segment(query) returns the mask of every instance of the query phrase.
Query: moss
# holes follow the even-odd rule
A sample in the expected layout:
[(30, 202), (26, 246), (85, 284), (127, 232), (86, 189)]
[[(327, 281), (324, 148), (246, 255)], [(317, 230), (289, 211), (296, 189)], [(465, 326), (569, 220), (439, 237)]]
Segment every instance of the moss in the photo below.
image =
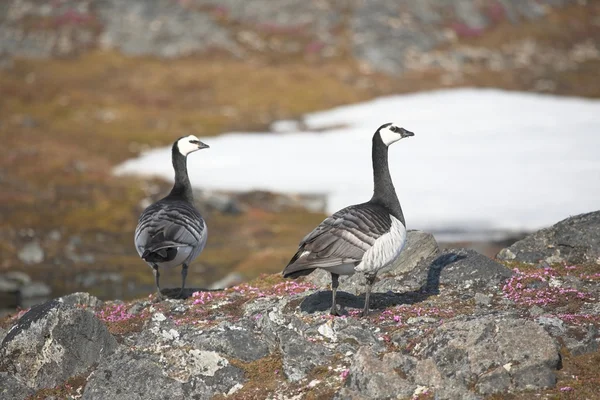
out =
[(62, 384), (52, 388), (41, 389), (34, 394), (26, 398), (26, 400), (44, 400), (49, 398), (68, 399), (78, 398), (80, 396), (78, 392), (82, 391), (87, 381), (87, 376), (83, 375), (81, 375), (70, 378)]
[(277, 392), (279, 387), (285, 383), (283, 372), (283, 365), (281, 355), (277, 353), (273, 353), (265, 357), (249, 363), (234, 359), (229, 360), (230, 364), (243, 370), (245, 374), (246, 381), (241, 389), (232, 395), (228, 396), (218, 395), (214, 399), (225, 399), (242, 400), (264, 399)]

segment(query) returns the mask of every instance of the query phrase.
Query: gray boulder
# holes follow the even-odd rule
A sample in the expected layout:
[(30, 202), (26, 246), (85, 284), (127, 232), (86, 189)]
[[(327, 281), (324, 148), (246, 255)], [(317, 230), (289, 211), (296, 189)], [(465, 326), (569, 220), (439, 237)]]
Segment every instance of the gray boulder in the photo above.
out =
[(280, 331), (280, 350), (283, 355), (283, 367), (286, 378), (293, 382), (298, 381), (305, 377), (314, 368), (318, 366), (327, 365), (333, 354), (330, 350), (321, 344), (311, 342), (291, 330)]
[(567, 218), (550, 227), (536, 232), (500, 251), (496, 258), (501, 260), (512, 261), (534, 264), (544, 261), (550, 263), (567, 263), (571, 264), (600, 263), (600, 210)]
[(435, 388), (443, 398), (454, 398), (451, 394), (466, 391), (472, 386), (482, 396), (514, 390), (528, 390), (553, 387), (556, 381), (555, 372), (560, 364), (559, 345), (544, 329), (534, 322), (509, 316), (497, 316), (491, 315), (475, 319), (452, 321), (438, 328), (424, 344), (418, 353), (419, 359), (414, 380), (419, 384)]
[(194, 349), (186, 350), (179, 349), (165, 352), (159, 357), (155, 355), (142, 352), (132, 353), (124, 351), (118, 351), (103, 360), (88, 380), (82, 399), (89, 400), (102, 398), (118, 400), (155, 400), (171, 399), (176, 400), (191, 399), (209, 399), (218, 394), (227, 393), (234, 387), (243, 381), (243, 372), (238, 368), (231, 366), (227, 360), (214, 352), (206, 352)]
[(199, 349), (215, 351), (225, 355), (231, 357), (247, 362), (254, 361), (267, 356), (269, 353), (269, 347), (262, 337), (253, 331), (251, 326), (241, 326), (238, 324), (234, 325), (226, 322), (215, 328), (194, 337), (191, 340), (195, 347)]
[(79, 306), (95, 308), (100, 306), (104, 303), (96, 297), (85, 292), (77, 292), (69, 295), (64, 296), (58, 299), (58, 301), (62, 302), (64, 305), (74, 307)]
[(410, 398), (416, 389), (417, 385), (405, 379), (406, 375), (400, 367), (405, 364), (404, 359), (408, 357), (398, 353), (393, 353), (385, 354), (381, 360), (375, 355), (369, 347), (363, 345), (354, 356), (349, 372), (345, 387), (337, 394), (336, 398), (342, 399), (353, 398), (369, 398), (373, 399), (388, 398)]
[(13, 375), (6, 372), (0, 372), (0, 399), (21, 400), (25, 399), (32, 395), (35, 391), (21, 382)]
[[(460, 248), (462, 249), (445, 249), (435, 261), (430, 266), (430, 280), (437, 276), (439, 270), (439, 283), (446, 285), (456, 285), (464, 289), (486, 286), (495, 286), (512, 276), (512, 271), (506, 267), (473, 250)], [(436, 282), (428, 282), (430, 285)]]
[(101, 358), (114, 350), (117, 346), (116, 340), (107, 330), (105, 325), (87, 310), (65, 306), (58, 301), (54, 300), (34, 307), (20, 318), (16, 324), (8, 331), (0, 346), (0, 370), (9, 372), (27, 386), (34, 389), (53, 387), (71, 377), (84, 373)]

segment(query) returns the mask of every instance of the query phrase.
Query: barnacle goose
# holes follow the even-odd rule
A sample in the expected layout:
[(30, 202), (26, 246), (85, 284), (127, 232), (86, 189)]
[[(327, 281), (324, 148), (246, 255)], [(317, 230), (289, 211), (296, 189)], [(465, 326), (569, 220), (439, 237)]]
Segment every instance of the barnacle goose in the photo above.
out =
[(363, 316), (368, 316), (371, 287), (378, 271), (394, 262), (400, 255), (406, 240), (406, 229), (405, 220), (390, 174), (388, 164), (388, 146), (401, 139), (415, 135), (394, 123), (386, 123), (377, 129), (372, 140), (372, 157), (374, 181), (374, 193), (371, 199), (364, 203), (347, 207), (327, 218), (311, 232), (303, 238), (296, 253), (282, 272), (284, 278), (294, 278), (306, 275), (319, 268), (330, 272), (332, 280), (332, 299), (331, 314), (339, 315), (336, 306), (336, 293), (339, 275), (351, 275), (357, 272), (365, 274), (367, 284)]
[(135, 233), (135, 243), (136, 249), (141, 258), (153, 267), (158, 299), (162, 299), (159, 281), (159, 268), (167, 268), (182, 265), (181, 275), (182, 283), (178, 297), (184, 297), (184, 289), (189, 263), (201, 253), (207, 241), (207, 227), (202, 217), (193, 204), (193, 194), (187, 170), (187, 157), (190, 153), (210, 147), (193, 135), (178, 138), (172, 146), (172, 162), (175, 174), (175, 182), (170, 194), (146, 208), (141, 215)]

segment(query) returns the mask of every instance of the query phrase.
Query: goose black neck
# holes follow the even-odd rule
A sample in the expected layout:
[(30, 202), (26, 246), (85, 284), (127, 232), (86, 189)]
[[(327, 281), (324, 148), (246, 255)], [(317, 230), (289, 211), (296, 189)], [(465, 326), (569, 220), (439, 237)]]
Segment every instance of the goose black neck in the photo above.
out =
[(169, 195), (171, 197), (179, 197), (191, 202), (193, 201), (193, 194), (187, 170), (187, 160), (185, 156), (181, 154), (175, 143), (172, 149), (172, 161), (175, 174), (175, 183)]
[(401, 207), (393, 183), (389, 170), (388, 161), (388, 147), (383, 142), (378, 132), (373, 136), (372, 155), (374, 182), (374, 193), (371, 202), (379, 204), (385, 207), (393, 216), (401, 221), (405, 226), (405, 221)]

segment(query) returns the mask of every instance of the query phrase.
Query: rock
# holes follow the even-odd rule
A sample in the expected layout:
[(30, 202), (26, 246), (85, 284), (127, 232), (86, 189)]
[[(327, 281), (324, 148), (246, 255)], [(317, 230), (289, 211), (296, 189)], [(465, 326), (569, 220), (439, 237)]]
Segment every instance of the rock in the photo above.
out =
[(23, 400), (34, 394), (35, 391), (22, 383), (12, 375), (6, 372), (0, 372), (0, 399)]
[(491, 303), (491, 298), (488, 296), (481, 293), (476, 293), (474, 297), (474, 298), (476, 305), (483, 306), (489, 306)]
[(267, 356), (269, 353), (269, 347), (265, 341), (258, 335), (252, 332), (252, 327), (248, 325), (244, 326), (223, 323), (218, 327), (193, 338), (191, 341), (197, 349), (210, 350), (247, 362), (254, 361)]
[[(557, 342), (553, 339), (538, 325), (533, 322), (509, 316), (487, 316), (470, 320), (450, 322), (438, 328), (422, 347), (418, 354), (422, 360), (418, 362), (415, 380), (418, 384), (432, 387), (446, 390), (453, 388), (460, 391), (473, 387), (481, 394), (501, 393), (510, 390), (529, 390), (553, 387), (556, 381), (555, 371), (561, 365)], [(453, 398), (444, 395), (440, 398)]]
[(54, 300), (33, 307), (9, 330), (0, 347), (0, 370), (7, 371), (32, 389), (38, 389), (55, 386), (73, 376), (84, 373), (101, 358), (115, 349), (118, 343), (93, 313), (82, 309), (65, 306), (58, 301)]
[[(226, 393), (233, 387), (243, 381), (243, 373), (237, 368), (230, 366), (226, 360), (211, 352), (203, 352), (193, 349), (186, 352), (181, 351), (177, 352), (177, 362), (183, 373), (179, 375), (171, 376), (165, 370), (165, 361), (154, 359), (148, 355), (138, 355), (129, 353), (125, 351), (118, 351), (103, 360), (95, 371), (89, 378), (83, 394), (83, 399), (108, 398), (118, 400), (160, 400), (167, 399), (180, 400), (192, 398), (205, 399), (211, 398), (218, 393)], [(171, 359), (170, 363), (175, 364), (175, 360)]]
[(18, 252), (18, 258), (24, 263), (29, 265), (32, 264), (37, 264), (41, 263), (44, 259), (44, 252), (38, 240), (33, 241), (28, 243)]
[(382, 274), (386, 273), (393, 276), (404, 274), (414, 270), (421, 261), (430, 259), (437, 256), (439, 254), (440, 250), (437, 242), (432, 234), (425, 232), (416, 230), (408, 231), (406, 244), (398, 260), (391, 266), (381, 271)]
[(541, 316), (536, 319), (537, 323), (544, 327), (551, 333), (557, 335), (555, 336), (560, 336), (566, 332), (566, 328), (562, 320), (558, 318), (554, 317)]
[(64, 305), (73, 307), (80, 306), (95, 308), (100, 306), (104, 303), (96, 297), (85, 292), (77, 292), (59, 298), (58, 301), (62, 302)]
[[(39, 388), (63, 384), (71, 376), (88, 377), (82, 393), (84, 398), (146, 399), (163, 398), (209, 398), (232, 395), (236, 398), (275, 398), (282, 392), (291, 396), (344, 399), (399, 398), (432, 397), (438, 399), (481, 399), (549, 389), (548, 393), (558, 392), (556, 370), (563, 365), (571, 372), (582, 357), (596, 357), (599, 347), (600, 284), (592, 267), (586, 266), (549, 267), (545, 261), (538, 267), (514, 273), (508, 285), (498, 285), (513, 272), (472, 250), (458, 249), (435, 250), (435, 246), (418, 246), (433, 250), (411, 260), (414, 266), (403, 272), (388, 271), (381, 276), (371, 297), (371, 314), (365, 318), (359, 317), (365, 298), (340, 290), (337, 301), (343, 308), (341, 317), (329, 316), (331, 290), (316, 290), (304, 281), (291, 282), (275, 275), (227, 289), (203, 292), (186, 300), (170, 299), (158, 302), (143, 299), (127, 303), (118, 300), (104, 304), (91, 295), (79, 292), (33, 308), (7, 333), (0, 326), (0, 388), (9, 396), (24, 396)], [(593, 392), (594, 370), (578, 369), (580, 389)], [(561, 361), (559, 347), (570, 355)], [(103, 324), (88, 310), (94, 308)]]
[(232, 39), (228, 31), (214, 21), (209, 14), (196, 12), (166, 0), (156, 0), (149, 2), (129, 2), (109, 1), (103, 2), (97, 6), (97, 11), (104, 24), (104, 29), (99, 38), (99, 42), (103, 48), (116, 48), (125, 54), (134, 56), (145, 55), (157, 55), (161, 57), (172, 58), (205, 52), (212, 48), (218, 48), (240, 56), (242, 50)]
[[(378, 353), (383, 351), (384, 347), (371, 330), (365, 328), (360, 322), (353, 319), (345, 318), (343, 319), (335, 320), (333, 326), (336, 340), (346, 345), (349, 349), (355, 352), (362, 346), (368, 345), (373, 352)], [(341, 353), (347, 351), (346, 349), (341, 349)]]
[(464, 289), (487, 286), (496, 286), (513, 275), (512, 271), (498, 263), (473, 250), (467, 249), (445, 249), (437, 259), (431, 264), (430, 269), (434, 272), (430, 274), (428, 285), (435, 285), (438, 278), (438, 270), (439, 272), (439, 283), (446, 285), (458, 285)]
[(367, 398), (409, 398), (414, 392), (417, 385), (408, 381), (395, 370), (405, 363), (406, 356), (396, 353), (390, 353), (385, 355), (381, 361), (368, 346), (363, 346), (357, 352), (353, 358), (348, 377), (346, 381), (345, 388), (338, 394), (337, 398), (352, 398), (357, 395)]
[(600, 346), (598, 334), (598, 329), (594, 326), (590, 326), (586, 328), (569, 329), (564, 337), (564, 342), (571, 355), (576, 356), (597, 352), (599, 350)]
[(496, 257), (501, 260), (535, 264), (544, 261), (551, 264), (558, 263), (579, 264), (600, 262), (600, 210), (589, 213), (570, 217), (550, 227), (536, 232), (500, 251)]
[[(439, 293), (440, 284), (450, 286), (460, 290), (464, 295), (474, 296), (473, 290), (479, 290), (485, 287), (495, 287), (514, 274), (509, 269), (477, 252), (469, 249), (445, 249), (434, 256), (430, 256), (419, 261), (412, 270), (408, 270), (405, 274), (391, 277), (385, 275), (373, 285), (373, 291), (377, 293), (386, 292), (401, 293), (410, 291), (414, 293), (427, 293), (434, 294)], [(411, 300), (397, 298), (396, 300), (390, 299), (384, 300), (384, 304), (393, 304), (394, 302)]]
[[(105, 0), (97, 4), (88, 0), (65, 0), (56, 6), (24, 2), (20, 0), (5, 0), (6, 6), (0, 10), (0, 68), (10, 68), (14, 57), (40, 58), (73, 56), (95, 49), (115, 49), (127, 55), (145, 55), (172, 58), (218, 51), (240, 58), (263, 53), (272, 53), (327, 58), (350, 52), (367, 72), (372, 70), (397, 75), (405, 71), (433, 69), (451, 73), (463, 69), (465, 64), (491, 64), (518, 68), (522, 58), (513, 51), (503, 49), (469, 46), (450, 46), (460, 39), (480, 36), (491, 30), (495, 23), (506, 19), (514, 25), (537, 19), (541, 33), (553, 22), (542, 18), (551, 10), (574, 1), (550, 0), (503, 0), (491, 3), (481, 3), (474, 0), (425, 0), (412, 2), (389, 0), (354, 2), (310, 2), (295, 0), (281, 0), (275, 10), (268, 0), (180, 1), (174, 3), (168, 0), (133, 1)], [(569, 53), (559, 53), (551, 47), (539, 59), (567, 57)], [(527, 53), (537, 40), (528, 40)], [(581, 38), (593, 41), (590, 33)], [(110, 116), (101, 118), (109, 122), (115, 117)], [(23, 120), (26, 127), (36, 123)], [(35, 83), (35, 76), (27, 82)], [(225, 109), (229, 115), (236, 112)]]
[(288, 330), (286, 331), (281, 331), (279, 335), (280, 343), (280, 348), (283, 358), (283, 367), (284, 373), (287, 379), (293, 382), (299, 381), (307, 375), (313, 368), (327, 364), (332, 355), (331, 351), (322, 345), (317, 343), (312, 343), (293, 332)]

